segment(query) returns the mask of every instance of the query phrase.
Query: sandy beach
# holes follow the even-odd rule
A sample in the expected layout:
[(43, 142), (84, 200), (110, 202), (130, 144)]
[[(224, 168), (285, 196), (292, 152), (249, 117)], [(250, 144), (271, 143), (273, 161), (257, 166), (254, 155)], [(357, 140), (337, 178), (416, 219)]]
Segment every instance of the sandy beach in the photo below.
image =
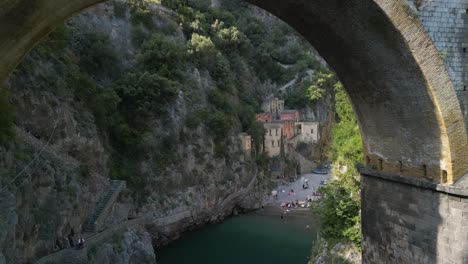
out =
[[(321, 186), (320, 183), (322, 181), (328, 181), (330, 176), (329, 174), (314, 174), (310, 173), (308, 174), (304, 174), (298, 177), (296, 181), (283, 184), (279, 186), (276, 190), (278, 195), (278, 199), (273, 199), (271, 203), (262, 210), (264, 214), (280, 214), (286, 209), (281, 207), (281, 203), (294, 202), (297, 200), (302, 201), (306, 201), (309, 195), (313, 199), (317, 198), (312, 196), (313, 192), (317, 190)], [(309, 208), (289, 208), (290, 212), (294, 212), (298, 213), (302, 211), (309, 211)], [(309, 185), (309, 189), (303, 189), (302, 186), (305, 179), (307, 179)], [(294, 195), (290, 195), (290, 190), (294, 190)]]

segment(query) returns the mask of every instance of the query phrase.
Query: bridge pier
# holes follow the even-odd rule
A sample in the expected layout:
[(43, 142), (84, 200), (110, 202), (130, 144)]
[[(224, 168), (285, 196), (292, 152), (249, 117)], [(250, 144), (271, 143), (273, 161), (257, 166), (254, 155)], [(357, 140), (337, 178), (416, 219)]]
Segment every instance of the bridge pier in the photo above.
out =
[(432, 263), (445, 264), (468, 264), (468, 188), (436, 184), (422, 181), (415, 178), (387, 175), (364, 169), (361, 173), (362, 203), (363, 263), (395, 263), (428, 264)]

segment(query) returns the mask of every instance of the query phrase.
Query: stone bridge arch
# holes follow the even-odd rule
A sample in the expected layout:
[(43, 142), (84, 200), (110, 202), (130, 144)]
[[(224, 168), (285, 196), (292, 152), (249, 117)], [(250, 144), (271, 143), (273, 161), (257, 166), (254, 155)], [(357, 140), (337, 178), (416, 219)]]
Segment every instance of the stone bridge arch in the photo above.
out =
[[(416, 14), (408, 6), (405, 0), (245, 0), (276, 15), (295, 28), (313, 45), (337, 73), (350, 97), (359, 122), (367, 155), (366, 164), (371, 171), (382, 171), (378, 179), (364, 178), (362, 189), (363, 247), (364, 263), (460, 263), (468, 258), (468, 227), (462, 223), (468, 214), (468, 189), (432, 184), (437, 183), (452, 184), (468, 178), (468, 150), (467, 125), (451, 80), (439, 52)], [(68, 17), (103, 0), (0, 0), (0, 83), (3, 83), (25, 54), (47, 34)], [(416, 181), (411, 177), (392, 178), (387, 175), (417, 176), (427, 181)]]
[[(269, 11), (297, 29), (319, 52), (338, 74), (349, 94), (358, 117), (367, 156), (367, 167), (388, 173), (423, 177), (434, 182), (452, 184), (468, 172), (468, 144), (466, 126), (458, 100), (441, 56), (417, 17), (403, 0), (313, 0), (247, 0), (251, 3)], [(0, 82), (4, 81), (26, 53), (48, 33), (68, 17), (103, 0), (2, 0), (0, 6)]]

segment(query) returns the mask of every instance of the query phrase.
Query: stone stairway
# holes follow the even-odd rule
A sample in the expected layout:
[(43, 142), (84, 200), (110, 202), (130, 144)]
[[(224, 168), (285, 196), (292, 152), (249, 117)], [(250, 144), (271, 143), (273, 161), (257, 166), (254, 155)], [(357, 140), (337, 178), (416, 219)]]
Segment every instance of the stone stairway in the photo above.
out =
[(105, 195), (99, 200), (96, 206), (92, 215), (88, 217), (87, 221), (86, 221), (82, 231), (84, 233), (94, 233), (98, 232), (98, 225), (102, 221), (98, 221), (110, 210), (110, 208), (117, 198), (120, 191), (126, 183), (123, 181), (112, 180), (110, 183), (110, 187), (107, 191)]

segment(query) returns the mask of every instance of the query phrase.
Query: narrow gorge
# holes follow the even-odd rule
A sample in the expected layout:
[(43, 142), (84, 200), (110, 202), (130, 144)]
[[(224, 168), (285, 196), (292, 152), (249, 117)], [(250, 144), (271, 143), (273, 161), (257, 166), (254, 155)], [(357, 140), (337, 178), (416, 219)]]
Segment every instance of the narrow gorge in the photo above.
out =
[[(320, 72), (328, 72), (327, 67), (310, 45), (288, 26), (268, 13), (239, 1), (193, 1), (187, 5), (179, 5), (174, 1), (123, 1), (115, 0), (96, 5), (74, 16), (52, 32), (26, 56), (10, 77), (1, 95), (3, 102), (11, 102), (12, 108), (2, 113), (10, 113), (14, 125), (2, 128), (0, 151), (0, 263), (142, 263), (156, 263), (158, 248), (178, 238), (183, 232), (221, 221), (230, 215), (259, 209), (271, 200), (271, 192), (278, 184), (279, 175), (295, 178), (302, 158), (315, 166), (321, 162), (325, 148), (329, 143), (332, 124), (335, 118), (333, 85), (323, 86), (319, 97), (311, 99), (304, 98), (305, 89), (320, 77)], [(271, 158), (262, 152), (265, 129), (254, 117), (261, 111), (262, 102), (273, 96), (284, 98), (287, 104), (320, 124), (320, 141), (291, 150), (294, 154)], [(86, 248), (78, 253), (60, 252), (53, 254), (58, 241), (64, 244), (71, 233), (89, 235)], [(251, 135), (252, 150), (246, 150), (239, 139), (241, 132)]]

